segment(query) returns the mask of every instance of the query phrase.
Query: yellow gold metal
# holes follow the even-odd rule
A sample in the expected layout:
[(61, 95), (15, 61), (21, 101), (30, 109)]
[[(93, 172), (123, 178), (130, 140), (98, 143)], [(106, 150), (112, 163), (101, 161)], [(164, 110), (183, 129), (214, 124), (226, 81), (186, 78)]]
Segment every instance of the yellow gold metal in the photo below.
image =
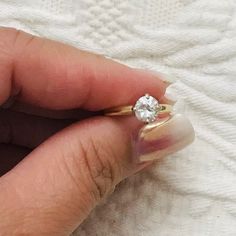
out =
[(130, 115), (133, 113), (133, 106), (129, 105), (131, 106), (121, 106), (113, 108), (112, 108), (105, 110), (105, 115), (110, 116), (115, 116)]
[[(117, 116), (128, 115), (132, 115), (134, 111), (133, 110), (133, 106), (129, 105), (127, 106), (121, 106), (113, 108), (112, 108), (105, 110), (105, 115), (108, 116)], [(159, 104), (160, 108), (159, 114), (164, 114), (171, 113), (172, 111), (172, 106), (168, 104)]]

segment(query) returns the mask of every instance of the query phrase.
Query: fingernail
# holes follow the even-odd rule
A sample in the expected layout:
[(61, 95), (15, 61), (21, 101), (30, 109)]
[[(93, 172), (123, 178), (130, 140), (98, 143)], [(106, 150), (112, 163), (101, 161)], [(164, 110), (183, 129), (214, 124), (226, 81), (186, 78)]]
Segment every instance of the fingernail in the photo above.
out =
[(178, 96), (174, 89), (173, 90), (172, 86), (168, 87), (167, 86), (165, 93), (163, 97), (164, 102), (169, 104), (173, 104), (172, 105), (176, 103), (178, 99)]
[(159, 75), (160, 79), (164, 81), (167, 85), (168, 86), (169, 86), (175, 82), (176, 82), (176, 78), (170, 74), (159, 72), (155, 72), (156, 75)]
[(143, 127), (139, 132), (135, 145), (135, 155), (139, 162), (143, 162), (155, 160), (159, 159), (168, 155), (176, 152), (182, 149), (194, 141), (194, 130), (189, 120), (182, 115), (178, 114), (171, 117), (163, 119), (154, 123), (149, 124)]
[(172, 112), (172, 114), (179, 114), (177, 113), (185, 114), (187, 112), (187, 108), (184, 98), (178, 98), (178, 99), (174, 104)]

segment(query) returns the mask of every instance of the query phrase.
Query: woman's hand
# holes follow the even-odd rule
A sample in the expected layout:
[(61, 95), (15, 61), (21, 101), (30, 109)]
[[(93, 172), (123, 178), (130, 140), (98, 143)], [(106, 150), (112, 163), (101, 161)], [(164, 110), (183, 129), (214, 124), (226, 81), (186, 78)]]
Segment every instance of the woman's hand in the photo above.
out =
[[(135, 119), (131, 117), (117, 119), (94, 115), (84, 111), (98, 111), (115, 106), (131, 104), (140, 96), (145, 93), (154, 94), (159, 100), (163, 97), (166, 87), (165, 83), (151, 74), (129, 68), (100, 56), (85, 52), (63, 44), (40, 38), (12, 29), (0, 28), (0, 104), (6, 106), (7, 101), (9, 108), (0, 109), (0, 163), (1, 174), (14, 163), (27, 156), (24, 160), (0, 178), (0, 235), (68, 235), (83, 221), (98, 202), (114, 189), (115, 185), (125, 178), (144, 168), (148, 164), (139, 164), (132, 159), (132, 146), (131, 137), (138, 125)], [(13, 97), (15, 103), (10, 104)], [(73, 121), (83, 119), (77, 123)]]

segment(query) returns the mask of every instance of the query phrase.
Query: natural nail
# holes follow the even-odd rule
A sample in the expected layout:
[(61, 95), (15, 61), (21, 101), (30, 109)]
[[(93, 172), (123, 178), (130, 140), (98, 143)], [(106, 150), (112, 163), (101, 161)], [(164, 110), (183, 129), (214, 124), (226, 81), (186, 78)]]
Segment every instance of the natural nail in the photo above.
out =
[(161, 80), (162, 79), (167, 85), (168, 86), (169, 86), (175, 82), (176, 82), (176, 78), (175, 78), (171, 75), (166, 73), (160, 72), (155, 72), (157, 76), (158, 74)]
[(173, 89), (171, 85), (170, 87), (167, 87), (163, 98), (166, 103), (171, 104), (172, 104), (172, 105), (176, 103), (178, 99), (178, 97), (176, 93)]
[(135, 148), (136, 157), (138, 158), (139, 162), (144, 162), (159, 159), (170, 154), (178, 151), (182, 149), (194, 141), (194, 130), (189, 120), (182, 115), (177, 114), (171, 117), (163, 119), (154, 123), (149, 124), (145, 126), (140, 130), (136, 141)]

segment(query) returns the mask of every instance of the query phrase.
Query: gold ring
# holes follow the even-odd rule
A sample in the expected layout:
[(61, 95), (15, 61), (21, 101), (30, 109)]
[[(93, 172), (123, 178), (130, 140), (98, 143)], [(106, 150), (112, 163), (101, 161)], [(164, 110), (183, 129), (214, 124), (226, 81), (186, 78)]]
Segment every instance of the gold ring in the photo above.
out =
[(164, 114), (168, 114), (172, 112), (172, 106), (168, 104), (159, 104), (158, 100), (148, 94), (146, 94), (138, 99), (134, 106), (131, 105), (123, 106), (116, 107), (105, 110), (105, 115), (110, 116), (117, 116), (130, 115), (135, 114), (138, 120), (148, 123), (154, 122), (158, 117), (159, 115)]

